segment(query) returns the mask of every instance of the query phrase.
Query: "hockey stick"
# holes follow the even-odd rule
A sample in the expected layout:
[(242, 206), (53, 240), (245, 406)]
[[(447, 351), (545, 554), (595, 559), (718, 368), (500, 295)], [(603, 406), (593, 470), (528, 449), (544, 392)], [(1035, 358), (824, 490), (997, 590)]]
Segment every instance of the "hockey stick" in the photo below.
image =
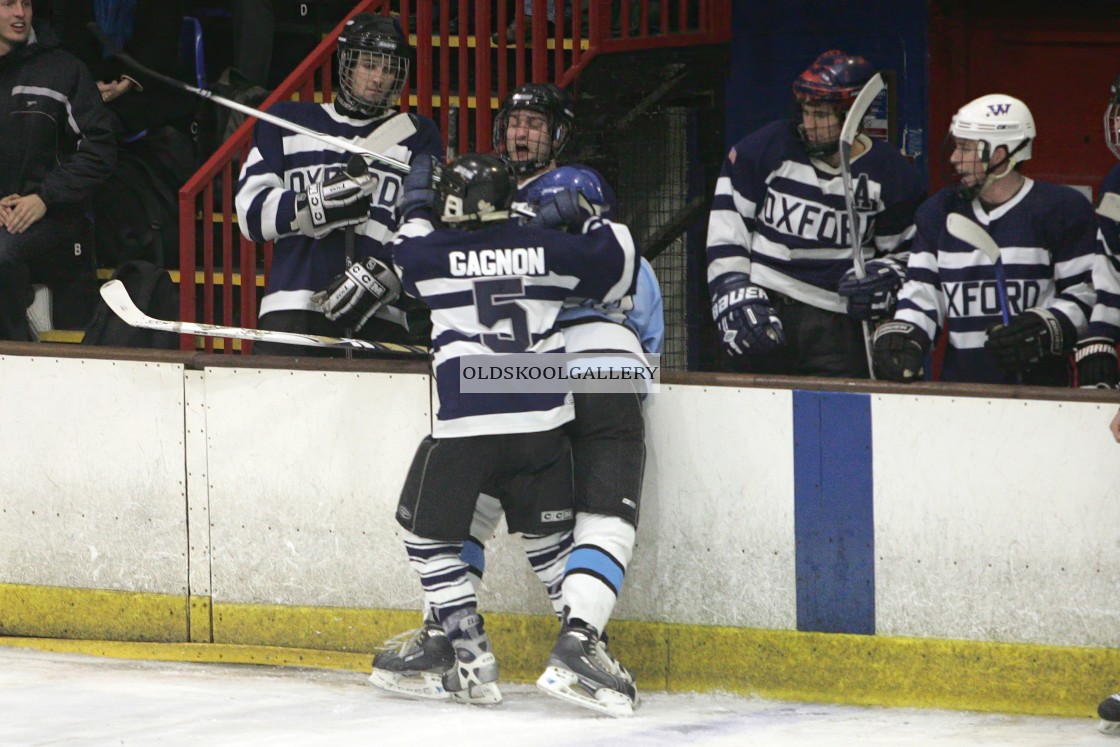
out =
[(950, 235), (979, 250), (986, 255), (995, 267), (1002, 321), (1006, 326), (1010, 321), (1010, 317), (1007, 297), (1006, 280), (999, 247), (989, 234), (978, 224), (965, 216), (958, 213), (952, 213), (947, 216), (946, 226)]
[(273, 343), (347, 349), (355, 348), (408, 357), (428, 356), (428, 349), (420, 346), (373, 342), (351, 338), (337, 338), (307, 334), (162, 320), (155, 319), (143, 313), (134, 303), (123, 284), (118, 280), (111, 280), (101, 286), (100, 293), (109, 308), (129, 326), (175, 333)]
[(216, 94), (209, 90), (198, 88), (148, 68), (123, 51), (116, 48), (95, 23), (91, 22), (86, 25), (103, 46), (107, 53), (135, 71), (177, 89), (202, 97), (215, 103), (290, 131), (317, 139), (340, 150), (356, 154), (394, 168), (408, 172), (409, 168), (408, 164), (382, 155), (347, 140), (319, 132), (252, 107), (247, 106)]
[(1101, 197), (1100, 203), (1095, 210), (1097, 214), (1115, 222), (1120, 223), (1120, 194), (1110, 192), (1106, 192)]
[[(855, 208), (851, 169), (851, 153), (854, 142), (866, 114), (872, 102), (884, 88), (884, 83), (880, 74), (876, 73), (864, 86), (849, 109), (842, 127), (839, 140), (839, 151), (846, 209), (849, 221), (851, 242), (853, 253), (852, 259), (856, 277), (861, 280), (866, 276), (864, 259), (862, 249), (862, 232), (859, 222), (859, 217)], [(872, 333), (869, 321), (862, 321), (862, 327), (870, 379), (875, 379), (873, 366), (872, 347)]]

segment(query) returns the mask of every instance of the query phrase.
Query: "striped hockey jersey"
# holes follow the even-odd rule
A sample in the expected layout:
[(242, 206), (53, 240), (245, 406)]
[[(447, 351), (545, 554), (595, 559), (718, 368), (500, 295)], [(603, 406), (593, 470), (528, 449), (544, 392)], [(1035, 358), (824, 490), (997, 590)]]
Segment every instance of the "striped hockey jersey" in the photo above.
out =
[[(836, 291), (842, 275), (852, 267), (850, 229), (840, 169), (808, 157), (790, 121), (782, 120), (768, 124), (736, 143), (725, 159), (717, 183), (708, 225), (707, 252), (709, 289), (714, 293), (720, 276), (730, 272), (747, 274), (753, 283), (830, 312), (845, 313), (846, 304)], [(853, 195), (862, 230), (861, 245), (865, 259), (880, 258), (891, 262), (902, 277), (913, 229), (913, 214), (925, 195), (915, 168), (888, 143), (860, 136), (866, 149), (852, 163)]]
[[(256, 241), (274, 241), (273, 260), (260, 310), (261, 315), (278, 310), (321, 311), (310, 299), (313, 293), (326, 287), (332, 279), (345, 270), (345, 230), (336, 230), (320, 240), (300, 234), (294, 227), (296, 196), (314, 182), (330, 178), (343, 170), (351, 155), (310, 136), (291, 132), (259, 120), (255, 127), (252, 148), (242, 168), (236, 202), (240, 230), (246, 238)], [(371, 255), (388, 262), (391, 256), (388, 247), (399, 225), (396, 205), (404, 172), (374, 161), (368, 169), (380, 181), (370, 203), (370, 220), (356, 227), (355, 258), (358, 262)], [(357, 142), (371, 134), (395, 112), (379, 119), (355, 119), (341, 114), (333, 105), (283, 101), (269, 108), (268, 112), (318, 132)], [(412, 115), (417, 131), (402, 142), (381, 154), (409, 164), (416, 154), (431, 154), (443, 160), (444, 149), (437, 125), (427, 117)]]
[(948, 341), (941, 374), (942, 381), (1011, 384), (1015, 378), (1001, 371), (984, 349), (988, 327), (1002, 320), (995, 266), (984, 253), (947, 234), (946, 219), (951, 212), (961, 213), (984, 227), (1000, 248), (1011, 318), (1029, 308), (1042, 307), (1069, 321), (1081, 336), (1085, 333), (1094, 297), (1091, 281), (1096, 227), (1091, 204), (1079, 193), (1068, 187), (1027, 179), (1016, 196), (988, 213), (978, 200), (964, 201), (953, 186), (940, 191), (918, 209), (917, 232), (894, 319), (913, 323), (925, 334), (927, 346), (944, 326), (948, 330)]
[(402, 227), (391, 248), (404, 291), (431, 307), (433, 367), (438, 407), (433, 432), (435, 438), (534, 432), (555, 428), (574, 418), (571, 393), (460, 393), (460, 357), (466, 355), (566, 352), (557, 319), (564, 299), (576, 296), (611, 302), (634, 293), (639, 259), (627, 228), (596, 217), (589, 221), (582, 235), (503, 222), (474, 230), (434, 229), (427, 211), (418, 211)]
[[(1098, 255), (1095, 261), (1093, 273), (1093, 283), (1096, 293), (1096, 303), (1093, 308), (1087, 337), (1101, 336), (1120, 342), (1120, 224), (1098, 214), (1097, 219), (1100, 231), (1098, 235)], [(1113, 193), (1120, 194), (1120, 164), (1116, 164), (1107, 175), (1100, 186), (1100, 194)]]

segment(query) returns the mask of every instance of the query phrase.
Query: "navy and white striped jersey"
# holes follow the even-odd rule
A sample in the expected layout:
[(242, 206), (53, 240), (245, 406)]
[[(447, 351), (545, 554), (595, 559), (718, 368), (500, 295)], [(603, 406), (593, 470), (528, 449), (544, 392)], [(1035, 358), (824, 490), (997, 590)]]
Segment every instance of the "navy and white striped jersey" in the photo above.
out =
[[(736, 143), (725, 159), (717, 183), (708, 226), (707, 249), (709, 289), (714, 293), (716, 281), (726, 273), (744, 273), (755, 284), (781, 293), (815, 307), (839, 313), (846, 312), (846, 302), (836, 291), (842, 275), (852, 267), (850, 230), (840, 169), (808, 157), (789, 120), (770, 123)], [(916, 169), (888, 143), (860, 136), (866, 150), (852, 161), (853, 194), (863, 233), (861, 243), (865, 259), (887, 259), (902, 276), (913, 231), (913, 215), (925, 195)]]
[(436, 438), (535, 432), (558, 427), (574, 417), (571, 393), (460, 393), (460, 357), (466, 355), (565, 352), (564, 338), (556, 320), (565, 299), (576, 296), (611, 302), (634, 293), (639, 263), (634, 243), (625, 227), (596, 217), (589, 221), (583, 235), (503, 221), (475, 230), (433, 229), (428, 211), (420, 210), (403, 225), (391, 248), (404, 292), (425, 302), (431, 308), (433, 367), (438, 405), (433, 434)]
[[(332, 279), (345, 270), (345, 230), (336, 230), (320, 240), (299, 233), (295, 225), (295, 197), (313, 183), (339, 174), (352, 156), (310, 136), (291, 132), (259, 120), (255, 127), (252, 148), (242, 168), (236, 199), (239, 228), (246, 238), (256, 241), (274, 241), (273, 260), (260, 310), (261, 315), (278, 310), (322, 311), (310, 301), (312, 294), (326, 287)], [(396, 208), (404, 172), (374, 161), (368, 169), (380, 181), (371, 198), (370, 220), (356, 227), (355, 260), (360, 261), (372, 255), (388, 263), (391, 255), (388, 247), (400, 223)], [(396, 112), (377, 119), (355, 119), (341, 114), (333, 105), (283, 101), (270, 107), (267, 112), (319, 132), (355, 142), (367, 137)], [(412, 115), (417, 131), (397, 145), (385, 150), (382, 155), (409, 164), (416, 154), (430, 154), (442, 160), (444, 149), (437, 125), (427, 117)]]
[(948, 234), (945, 221), (950, 213), (959, 213), (983, 226), (999, 246), (1006, 279), (1009, 316), (1014, 317), (1029, 308), (1045, 308), (1069, 321), (1081, 336), (1085, 333), (1094, 296), (1091, 280), (1097, 230), (1092, 207), (1083, 195), (1068, 187), (1027, 179), (1016, 196), (988, 213), (978, 200), (964, 201), (954, 186), (942, 190), (921, 206), (916, 219), (917, 233), (910, 256), (906, 280), (900, 292), (895, 319), (913, 323), (927, 336), (927, 345), (944, 325), (948, 330), (948, 340), (941, 374), (942, 381), (1012, 384), (1014, 377), (1000, 370), (984, 349), (988, 327), (1002, 320), (995, 264), (982, 252)]
[[(1120, 224), (1098, 214), (1098, 252), (1093, 271), (1093, 283), (1096, 293), (1096, 303), (1093, 308), (1087, 337), (1101, 336), (1120, 342)], [(1116, 164), (1107, 174), (1100, 187), (1100, 194), (1113, 193), (1120, 194), (1120, 164)]]

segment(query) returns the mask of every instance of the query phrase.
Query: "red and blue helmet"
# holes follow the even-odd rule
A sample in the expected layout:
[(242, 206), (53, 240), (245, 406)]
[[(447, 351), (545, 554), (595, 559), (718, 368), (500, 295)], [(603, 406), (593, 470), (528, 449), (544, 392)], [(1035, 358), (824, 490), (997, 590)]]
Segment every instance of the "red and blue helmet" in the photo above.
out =
[(851, 55), (839, 50), (830, 50), (821, 54), (793, 83), (793, 92), (798, 102), (821, 102), (843, 104), (851, 104), (865, 84), (877, 71), (863, 56)]

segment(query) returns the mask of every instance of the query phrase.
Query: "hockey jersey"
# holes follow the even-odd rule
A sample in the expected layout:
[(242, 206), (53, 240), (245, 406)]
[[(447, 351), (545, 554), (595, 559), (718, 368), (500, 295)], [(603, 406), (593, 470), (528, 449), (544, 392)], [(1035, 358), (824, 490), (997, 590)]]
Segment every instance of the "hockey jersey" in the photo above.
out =
[(981, 251), (951, 236), (945, 227), (948, 214), (958, 212), (984, 227), (999, 247), (1006, 281), (1009, 316), (1014, 317), (1029, 308), (1042, 307), (1068, 320), (1081, 336), (1085, 333), (1094, 297), (1091, 281), (1096, 227), (1091, 204), (1079, 193), (1068, 187), (1027, 179), (1015, 197), (988, 213), (978, 200), (964, 201), (954, 187), (943, 189), (920, 207), (916, 218), (917, 234), (910, 256), (906, 281), (901, 289), (895, 319), (913, 323), (925, 334), (927, 346), (944, 326), (949, 331), (941, 375), (941, 380), (980, 383), (1013, 384), (1014, 378), (1000, 370), (984, 349), (988, 328), (1002, 319), (995, 264)]
[[(341, 172), (352, 156), (315, 138), (260, 121), (255, 125), (253, 145), (241, 170), (236, 203), (240, 231), (252, 241), (274, 241), (273, 258), (259, 314), (282, 310), (321, 311), (311, 300), (312, 294), (326, 287), (346, 267), (345, 230), (336, 230), (320, 240), (304, 235), (294, 228), (296, 196), (316, 181), (325, 180)], [(400, 223), (396, 208), (404, 171), (374, 161), (368, 169), (379, 183), (370, 200), (370, 220), (355, 227), (355, 261), (374, 256), (388, 263), (391, 257), (388, 247)], [(270, 107), (268, 112), (309, 129), (360, 143), (396, 112), (379, 119), (355, 119), (341, 114), (333, 105), (283, 101)], [(395, 146), (383, 151), (382, 155), (409, 164), (416, 154), (430, 154), (442, 160), (445, 150), (436, 124), (427, 117), (411, 115), (417, 131)]]
[[(1096, 301), (1091, 316), (1087, 337), (1103, 336), (1115, 341), (1120, 341), (1120, 224), (1098, 214), (1097, 219), (1100, 232), (1098, 236), (1098, 252), (1093, 271), (1093, 283), (1096, 293)], [(1113, 193), (1120, 194), (1120, 164), (1116, 164), (1107, 175), (1100, 186), (1100, 194)]]
[[(830, 312), (845, 313), (846, 304), (836, 291), (842, 275), (852, 267), (852, 243), (841, 170), (809, 158), (790, 122), (783, 120), (771, 123), (744, 138), (729, 151), (718, 178), (708, 225), (707, 252), (709, 289), (714, 292), (719, 277), (730, 272), (747, 274), (753, 283)], [(853, 196), (862, 234), (860, 242), (865, 259), (887, 259), (902, 277), (913, 232), (913, 214), (925, 195), (916, 169), (888, 143), (860, 136), (866, 149), (852, 163)]]
[(434, 229), (428, 211), (420, 210), (403, 225), (391, 248), (404, 292), (425, 302), (431, 308), (433, 365), (437, 404), (433, 435), (437, 438), (543, 431), (560, 426), (575, 416), (570, 393), (460, 393), (460, 357), (467, 355), (565, 352), (564, 339), (557, 322), (564, 299), (576, 296), (611, 302), (634, 293), (639, 263), (635, 247), (627, 229), (604, 219), (591, 219), (582, 235), (503, 222), (473, 230)]

